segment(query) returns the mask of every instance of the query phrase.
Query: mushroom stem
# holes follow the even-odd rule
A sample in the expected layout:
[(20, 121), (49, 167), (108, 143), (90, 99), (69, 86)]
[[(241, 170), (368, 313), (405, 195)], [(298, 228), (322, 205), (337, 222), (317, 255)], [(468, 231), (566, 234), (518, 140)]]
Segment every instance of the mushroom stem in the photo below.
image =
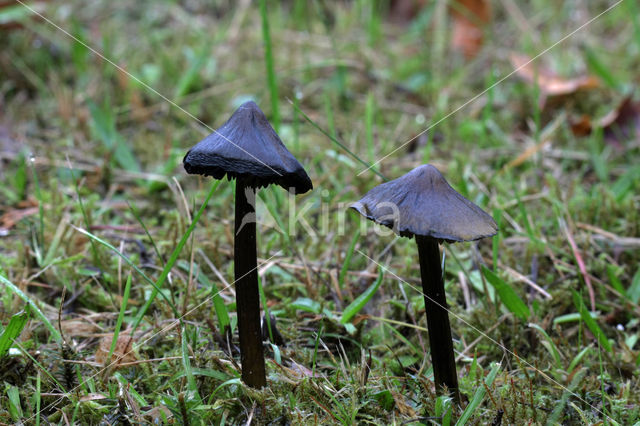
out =
[(236, 179), (235, 210), (235, 228), (234, 261), (236, 300), (242, 371), (242, 380), (248, 385), (255, 388), (260, 388), (266, 386), (265, 367), (261, 334), (260, 317), (260, 303), (258, 283), (255, 208), (255, 188), (247, 185), (245, 180), (239, 177)]
[(437, 393), (441, 393), (445, 385), (456, 403), (460, 403), (460, 399), (451, 331), (447, 309), (447, 305), (440, 261), (440, 252), (437, 240), (433, 238), (415, 235), (418, 248), (420, 267), (431, 353), (436, 389)]

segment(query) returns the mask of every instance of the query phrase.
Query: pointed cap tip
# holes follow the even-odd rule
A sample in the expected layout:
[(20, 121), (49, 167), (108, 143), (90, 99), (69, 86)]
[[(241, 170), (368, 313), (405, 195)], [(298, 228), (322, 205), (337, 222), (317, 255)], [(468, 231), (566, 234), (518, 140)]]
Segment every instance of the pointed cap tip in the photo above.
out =
[(256, 103), (248, 100), (238, 108), (224, 125), (201, 141), (188, 151), (183, 160), (185, 170), (190, 174), (201, 174), (220, 179), (226, 176), (230, 178), (243, 178), (248, 185), (256, 187), (266, 186), (275, 183), (294, 193), (303, 193), (312, 189), (311, 180), (302, 166), (286, 148)]

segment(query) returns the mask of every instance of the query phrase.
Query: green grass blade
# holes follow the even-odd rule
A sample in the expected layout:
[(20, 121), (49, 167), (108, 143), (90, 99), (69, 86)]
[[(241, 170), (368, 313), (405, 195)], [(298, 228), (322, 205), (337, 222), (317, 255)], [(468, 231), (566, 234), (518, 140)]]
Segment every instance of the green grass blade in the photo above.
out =
[(309, 298), (301, 297), (290, 303), (289, 306), (292, 309), (296, 310), (300, 310), (313, 313), (318, 314), (322, 311), (322, 306), (320, 303)]
[[(204, 274), (199, 266), (195, 265), (194, 273), (197, 277), (198, 281), (204, 286), (210, 288), (211, 295), (209, 296), (212, 298), (215, 312), (218, 319), (219, 327), (224, 338), (226, 328), (230, 327), (230, 318), (224, 300), (220, 294), (220, 292), (211, 280)], [(188, 272), (190, 268), (189, 262), (181, 262), (177, 262), (180, 268)]]
[(113, 376), (118, 382), (122, 386), (128, 389), (128, 391), (136, 402), (141, 406), (148, 406), (149, 404), (142, 395), (141, 395), (136, 391), (135, 386), (131, 385), (129, 381), (123, 376), (121, 372), (115, 372)]
[(582, 299), (578, 293), (574, 290), (572, 290), (573, 301), (581, 316), (582, 321), (585, 323), (591, 332), (596, 338), (602, 347), (604, 347), (610, 354), (612, 351), (611, 344), (601, 329), (598, 325), (595, 319), (591, 316)]
[(575, 374), (570, 384), (563, 393), (560, 400), (555, 403), (556, 404), (555, 408), (547, 420), (547, 424), (550, 425), (561, 424), (560, 420), (563, 416), (565, 409), (566, 404), (570, 396), (575, 394), (574, 390), (576, 389), (579, 384), (581, 384), (584, 377), (587, 372), (587, 369), (582, 369)]
[(631, 284), (627, 290), (627, 294), (630, 300), (636, 305), (640, 299), (640, 269), (639, 267), (633, 277)]
[(218, 324), (220, 329), (224, 338), (226, 331), (226, 329), (230, 327), (230, 319), (228, 311), (226, 306), (224, 300), (220, 294), (220, 292), (212, 282), (201, 273), (198, 276), (200, 281), (205, 285), (211, 288), (211, 296), (213, 300), (214, 309), (218, 320)]
[(110, 363), (114, 351), (118, 340), (119, 333), (121, 328), (129, 297), (132, 278), (130, 273), (126, 282), (119, 314), (117, 319), (107, 360), (107, 363)]
[(271, 98), (272, 112), (271, 121), (276, 132), (279, 132), (280, 122), (279, 100), (278, 89), (275, 71), (270, 32), (267, 5), (267, 0), (260, 0), (260, 11), (262, 22), (262, 32), (265, 51), (265, 61), (267, 76), (267, 80)]
[(54, 338), (57, 342), (62, 343), (62, 339), (60, 333), (46, 317), (43, 313), (31, 299), (16, 286), (12, 283), (5, 277), (2, 275), (0, 275), (0, 283), (4, 284), (8, 289), (22, 299), (26, 303), (29, 305), (37, 317), (42, 320), (44, 324), (49, 330)]
[(312, 360), (312, 377), (316, 377), (315, 370), (316, 372), (317, 359), (320, 340), (324, 330), (324, 324), (321, 324), (319, 329), (316, 335), (314, 346), (314, 350)]
[(334, 123), (333, 109), (330, 98), (329, 91), (325, 89), (324, 96), (325, 115), (328, 128), (328, 132), (332, 137), (336, 138), (335, 121)]
[(452, 415), (452, 398), (448, 395), (439, 395), (436, 400), (435, 415), (441, 418), (441, 426), (449, 426), (451, 421)]
[(627, 12), (626, 16), (631, 19), (633, 26), (636, 43), (640, 48), (640, 9), (636, 2), (630, 1), (632, 2), (626, 2)]
[(543, 328), (538, 325), (533, 323), (529, 323), (529, 327), (533, 328), (542, 334), (546, 341), (548, 345), (544, 345), (550, 353), (554, 359), (556, 368), (562, 369), (562, 360), (559, 352), (555, 344), (548, 334)]
[[(74, 183), (76, 195), (78, 199), (78, 204), (83, 218), (84, 224), (86, 229), (90, 229), (91, 224), (87, 213), (79, 190), (78, 181), (76, 178), (72, 167), (69, 165), (70, 174)], [(94, 265), (97, 267), (102, 267), (99, 257), (98, 252), (94, 240), (90, 239), (90, 243)], [(70, 164), (70, 162), (67, 156), (67, 160)]]
[(299, 108), (294, 104), (292, 103), (293, 106), (303, 117), (306, 120), (314, 127), (351, 156), (353, 158), (361, 164), (381, 178), (385, 182), (388, 180), (381, 172), (369, 164), (354, 153), (347, 147), (343, 144), (336, 138), (322, 128), (309, 117)]
[(617, 275), (617, 268), (610, 264), (606, 268), (607, 275), (609, 279), (611, 286), (623, 297), (627, 296), (627, 292), (618, 276)]
[(127, 202), (132, 213), (145, 232), (146, 235), (149, 239), (159, 260), (164, 266), (165, 264), (161, 254), (154, 240), (144, 222), (140, 216), (134, 204), (128, 201)]
[(580, 363), (584, 356), (591, 350), (592, 346), (590, 345), (580, 351), (574, 358), (569, 365), (567, 369), (567, 374), (571, 374), (576, 366)]
[(169, 260), (165, 266), (157, 282), (151, 295), (144, 305), (139, 311), (133, 326), (133, 330), (135, 330), (141, 321), (144, 315), (153, 302), (178, 257), (188, 238), (193, 231), (196, 225), (203, 213), (211, 197), (217, 188), (221, 181), (217, 180), (212, 185), (207, 197), (194, 217), (189, 227), (172, 253)]
[(360, 237), (360, 229), (358, 228), (352, 239), (349, 247), (346, 253), (340, 273), (338, 278), (339, 284), (340, 289), (344, 289), (344, 282), (348, 271), (350, 266), (352, 256), (355, 249), (356, 244)]
[(18, 387), (6, 384), (6, 392), (8, 399), (9, 405), (8, 403), (9, 412), (11, 416), (16, 423), (14, 424), (22, 424), (21, 420), (23, 416), (23, 412), (20, 401), (20, 396)]
[(483, 274), (487, 280), (496, 290), (500, 299), (510, 312), (511, 312), (516, 316), (526, 322), (530, 314), (530, 310), (509, 284), (507, 284), (504, 280), (487, 268), (483, 266), (482, 269)]
[(181, 338), (181, 348), (182, 362), (187, 382), (188, 389), (193, 393), (197, 400), (201, 400), (198, 391), (198, 387), (193, 374), (190, 361), (189, 349), (188, 346), (186, 332), (186, 325), (182, 323)]
[(126, 170), (135, 171), (140, 171), (140, 167), (130, 146), (121, 134), (116, 130), (116, 119), (111, 107), (107, 104), (101, 107), (92, 101), (88, 101), (89, 110), (92, 121), (92, 127), (96, 135), (112, 155), (118, 166)]
[(272, 343), (274, 341), (273, 337), (270, 312), (267, 305), (266, 294), (265, 296), (264, 288), (262, 284), (262, 279), (258, 273), (258, 283), (259, 295), (262, 306), (265, 313), (265, 317), (268, 331), (269, 339)]
[(284, 238), (286, 247), (291, 247), (293, 246), (289, 232), (290, 227), (285, 226), (280, 210), (277, 205), (277, 201), (275, 198), (278, 191), (270, 193), (275, 197), (271, 198), (267, 196), (267, 191), (259, 191), (258, 195), (263, 201), (265, 206), (272, 217), (281, 231), (280, 235)]
[(598, 57), (594, 50), (585, 45), (586, 60), (591, 70), (610, 87), (614, 89), (619, 89), (621, 85), (617, 78), (611, 71)]
[(633, 189), (635, 184), (640, 178), (640, 166), (636, 166), (634, 167), (630, 167), (611, 185), (610, 189), (615, 197), (616, 201), (620, 202), (625, 198), (631, 193), (633, 193)]
[(478, 386), (478, 387), (472, 399), (469, 403), (456, 423), (456, 426), (461, 425), (465, 425), (469, 421), (471, 417), (478, 408), (486, 395), (486, 389), (490, 387), (495, 379), (495, 378), (500, 370), (501, 366), (499, 363), (494, 363), (491, 367), (491, 369), (484, 382), (487, 386)]
[(374, 140), (374, 130), (375, 102), (374, 93), (370, 91), (367, 97), (365, 108), (365, 131), (367, 147), (367, 151), (370, 163), (376, 160)]
[(27, 322), (29, 318), (29, 304), (25, 309), (25, 310), (11, 316), (9, 323), (0, 335), (0, 360), (4, 357), (12, 345), (15, 338), (19, 336)]
[(198, 79), (200, 71), (205, 65), (209, 58), (211, 45), (207, 39), (207, 41), (198, 52), (196, 57), (192, 62), (189, 67), (181, 76), (176, 86), (174, 93), (174, 99), (178, 99), (187, 94), (193, 85)]
[[(197, 376), (206, 377), (212, 378), (218, 381), (223, 381), (227, 380), (232, 376), (230, 376), (224, 372), (216, 370), (209, 368), (200, 368), (192, 367), (191, 370), (193, 376)], [(168, 381), (171, 382), (186, 376), (184, 371), (179, 372)]]
[(35, 425), (38, 426), (40, 425), (41, 399), (42, 401), (41, 394), (41, 378), (40, 371), (38, 371), (36, 375), (36, 391), (34, 395), (35, 401), (36, 410), (35, 417)]
[(293, 112), (293, 125), (292, 123), (293, 131), (293, 149), (295, 154), (298, 155), (300, 152), (300, 133), (299, 135), (300, 120), (298, 115), (299, 105), (299, 97), (294, 95), (293, 100), (294, 111)]
[(499, 247), (501, 233), (500, 232), (501, 223), (502, 217), (502, 211), (496, 207), (493, 211), (493, 216), (496, 222), (497, 227), (498, 231), (496, 235), (492, 239), (492, 250), (493, 268), (493, 272), (497, 273), (499, 253), (500, 245)]
[(370, 300), (378, 289), (382, 282), (384, 276), (384, 272), (381, 266), (378, 269), (378, 276), (375, 282), (364, 292), (360, 295), (349, 305), (345, 308), (343, 312), (340, 320), (341, 324), (345, 324), (349, 322)]
[(51, 373), (47, 367), (45, 366), (37, 359), (24, 347), (18, 341), (14, 341), (14, 343), (24, 357), (28, 358), (38, 370), (47, 376), (49, 381), (54, 384), (60, 389), (64, 390), (65, 386), (57, 379), (55, 375)]
[(23, 5), (16, 2), (15, 4), (9, 3), (3, 4), (3, 6), (0, 10), (0, 23), (4, 24), (23, 23), (27, 22), (33, 18), (32, 12), (27, 8)]
[(410, 353), (411, 352), (417, 356), (423, 357), (424, 353), (423, 350), (418, 346), (413, 343), (404, 336), (399, 330), (395, 328), (391, 324), (384, 322), (386, 323), (382, 323), (387, 326), (390, 331), (395, 334), (398, 339), (407, 347), (411, 349)]
[(31, 161), (32, 174), (36, 190), (36, 197), (38, 201), (38, 211), (39, 227), (38, 232), (39, 242), (41, 246), (41, 251), (44, 252), (44, 246), (45, 242), (44, 237), (44, 212), (42, 195), (38, 177), (34, 165)]
[(223, 299), (217, 290), (213, 296), (213, 300), (214, 308), (218, 321), (220, 329), (223, 334), (223, 336), (227, 328), (230, 327), (230, 321), (229, 314)]
[[(558, 316), (553, 319), (553, 323), (554, 325), (580, 321), (581, 317), (580, 313), (569, 313), (571, 314), (566, 314)], [(594, 311), (589, 313), (590, 316), (595, 319), (597, 318), (598, 313)]]
[[(85, 230), (80, 228), (74, 227), (79, 232), (92, 239), (93, 239), (100, 244), (108, 248), (120, 257), (140, 275), (149, 284), (154, 287), (154, 291), (150, 300), (156, 297), (155, 296), (159, 290), (159, 284), (150, 279), (143, 271), (139, 268), (126, 256), (122, 253), (114, 246), (89, 232)], [(178, 312), (175, 306), (167, 296), (163, 293), (161, 293), (162, 296), (171, 307), (173, 311), (175, 316), (178, 317)]]

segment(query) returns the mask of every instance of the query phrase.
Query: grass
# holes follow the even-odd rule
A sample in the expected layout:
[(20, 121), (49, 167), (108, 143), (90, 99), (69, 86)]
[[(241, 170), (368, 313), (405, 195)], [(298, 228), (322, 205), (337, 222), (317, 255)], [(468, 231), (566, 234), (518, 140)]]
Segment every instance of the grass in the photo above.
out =
[[(141, 80), (135, 80), (18, 5), (0, 10), (0, 22), (20, 23), (0, 30), (0, 206), (0, 342), (14, 341), (0, 359), (0, 423), (179, 423), (410, 424), (565, 423), (633, 424), (640, 421), (640, 147), (637, 136), (612, 142), (599, 130), (581, 138), (572, 133), (570, 123), (584, 114), (595, 120), (611, 111), (640, 84), (640, 33), (635, 3), (627, 0), (544, 55), (541, 62), (566, 77), (594, 73), (603, 85), (539, 104), (540, 88), (511, 76), (456, 113), (450, 113), (512, 71), (509, 52), (536, 55), (609, 6), (608, 2), (561, 3), (539, 0), (507, 9), (496, 1), (482, 51), (469, 62), (450, 48), (446, 2), (430, 2), (407, 24), (390, 23), (387, 2), (308, 2), (294, 0), (275, 4), (245, 2), (149, 2), (32, 2), (45, 16)], [(257, 391), (241, 384), (233, 286), (233, 187), (227, 182), (185, 175), (180, 162), (189, 147), (216, 128), (247, 98), (255, 99), (271, 119), (279, 121), (279, 134), (313, 179), (314, 191), (292, 198), (277, 188), (261, 188), (258, 206), (259, 270), (265, 304), (287, 346), (266, 346), (269, 388)], [(447, 294), (464, 405), (458, 408), (434, 392), (415, 244), (407, 239), (375, 235), (374, 226), (346, 209), (376, 184), (399, 176), (427, 160), (437, 166), (457, 190), (492, 214), (501, 225), (498, 236), (478, 243), (445, 245)], [(132, 353), (111, 369), (95, 360), (100, 346), (117, 355), (119, 342), (133, 333)], [(170, 98), (185, 111), (168, 103), (143, 84)], [(394, 153), (361, 175), (363, 169), (399, 147)]]

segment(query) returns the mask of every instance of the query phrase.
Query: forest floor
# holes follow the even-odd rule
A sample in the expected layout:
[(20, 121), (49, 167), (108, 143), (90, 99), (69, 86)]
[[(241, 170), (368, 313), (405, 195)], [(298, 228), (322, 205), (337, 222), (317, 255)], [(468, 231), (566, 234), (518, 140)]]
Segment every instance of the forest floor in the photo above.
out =
[[(134, 2), (22, 1), (0, 5), (0, 266), (0, 424), (100, 424), (157, 423), (208, 424), (632, 424), (640, 422), (640, 116), (640, 6), (634, 1), (429, 2), (406, 9), (407, 1), (284, 1), (261, 9), (262, 2), (148, 1)], [(282, 339), (265, 340), (267, 387), (256, 391), (241, 382), (233, 278), (234, 184), (186, 174), (181, 162), (187, 150), (225, 122), (241, 103), (254, 99), (313, 181), (314, 190), (294, 197), (275, 185), (260, 189), (257, 204), (258, 258), (262, 303)], [(394, 179), (422, 164), (433, 163), (456, 190), (490, 214), (500, 227), (496, 236), (471, 243), (443, 244), (446, 289), (461, 396), (460, 404), (435, 389), (416, 244), (368, 221), (347, 207), (385, 179)]]

